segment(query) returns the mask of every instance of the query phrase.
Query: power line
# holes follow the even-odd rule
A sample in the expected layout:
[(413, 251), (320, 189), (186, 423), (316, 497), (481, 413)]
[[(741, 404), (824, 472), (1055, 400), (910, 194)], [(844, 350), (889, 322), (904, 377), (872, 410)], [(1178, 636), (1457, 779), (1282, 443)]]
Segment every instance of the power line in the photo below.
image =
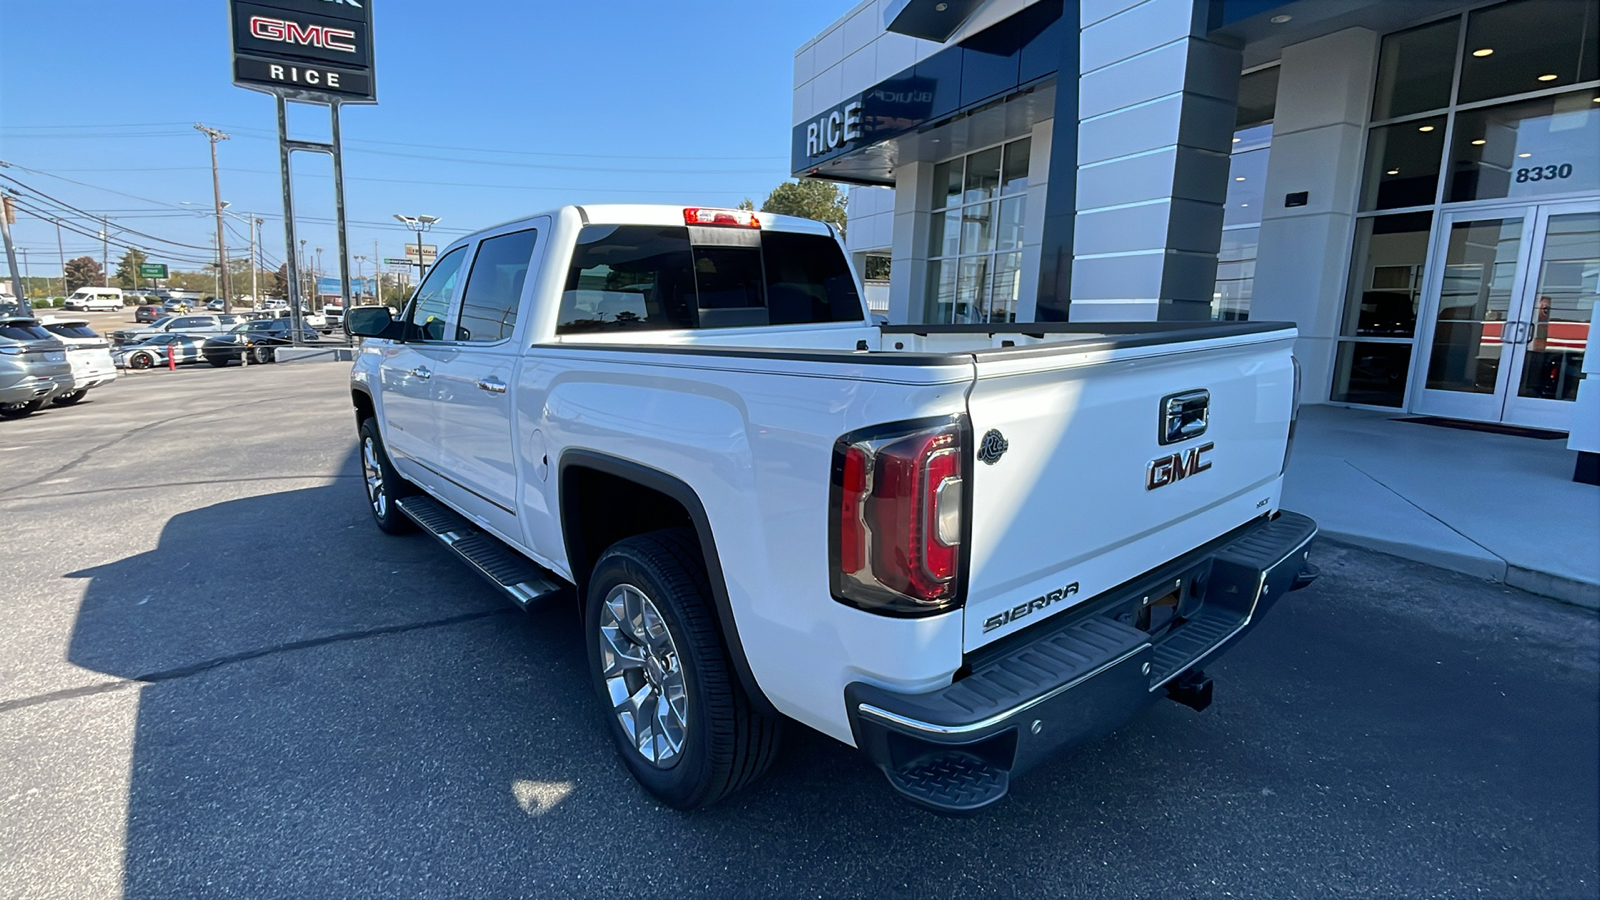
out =
[[(5, 179), (61, 208), (87, 216), (93, 215), (86, 212), (24, 183), (12, 176), (0, 172), (0, 177)], [(121, 230), (155, 241), (189, 249), (208, 250), (205, 246), (188, 244), (163, 238), (129, 228), (121, 228)]]
[[(704, 155), (678, 156), (583, 153), (494, 148), (479, 146), (443, 145), (401, 141), (389, 141), (376, 139), (344, 138), (343, 143), (468, 152), (476, 152), (535, 157), (656, 161), (787, 161), (787, 156), (738, 156)], [(0, 132), (13, 130), (119, 128), (160, 128), (175, 127), (189, 123), (143, 123), (145, 124), (15, 125), (0, 126)], [(243, 136), (259, 139), (275, 139), (276, 135), (265, 130), (246, 126), (223, 124), (224, 127)], [(186, 131), (163, 131), (143, 133), (95, 135), (114, 137), (177, 137), (187, 135)], [(88, 135), (15, 135), (19, 137), (50, 138), (55, 137), (67, 138)]]

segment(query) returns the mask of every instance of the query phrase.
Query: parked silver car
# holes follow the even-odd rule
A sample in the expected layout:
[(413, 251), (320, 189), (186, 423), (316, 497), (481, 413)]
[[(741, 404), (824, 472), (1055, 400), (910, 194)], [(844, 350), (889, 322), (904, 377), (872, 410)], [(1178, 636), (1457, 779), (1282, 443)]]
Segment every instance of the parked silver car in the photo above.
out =
[(180, 333), (168, 333), (151, 337), (137, 344), (119, 346), (113, 350), (113, 359), (117, 367), (141, 370), (166, 366), (170, 363), (177, 365), (199, 362), (203, 359), (202, 346), (210, 336)]
[(144, 327), (117, 330), (110, 334), (114, 345), (136, 344), (156, 335), (172, 332), (207, 336), (227, 333), (245, 318), (234, 314), (190, 314), (163, 317)]
[(55, 396), (73, 389), (73, 375), (64, 344), (30, 317), (0, 317), (0, 417), (17, 418), (29, 415), (41, 408)]

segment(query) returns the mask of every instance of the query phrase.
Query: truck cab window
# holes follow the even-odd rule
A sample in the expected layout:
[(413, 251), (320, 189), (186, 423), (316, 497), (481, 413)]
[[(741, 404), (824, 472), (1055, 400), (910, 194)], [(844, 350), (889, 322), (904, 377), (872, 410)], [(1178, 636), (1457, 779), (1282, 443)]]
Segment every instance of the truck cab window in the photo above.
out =
[(640, 329), (677, 329), (694, 327), (695, 286), (687, 228), (634, 225), (589, 225), (580, 231), (559, 309), (557, 334)]
[(404, 319), (404, 339), (415, 341), (437, 341), (445, 339), (445, 322), (461, 266), (464, 261), (466, 248), (462, 247), (448, 253), (437, 262), (419, 287), (410, 304)]
[(486, 239), (481, 243), (467, 279), (457, 325), (456, 340), (472, 342), (496, 342), (512, 336), (531, 257), (537, 238), (537, 230), (531, 229)]
[(867, 316), (842, 250), (831, 236), (772, 231), (764, 231), (762, 235), (762, 248), (765, 267), (768, 311), (771, 325), (864, 320)]

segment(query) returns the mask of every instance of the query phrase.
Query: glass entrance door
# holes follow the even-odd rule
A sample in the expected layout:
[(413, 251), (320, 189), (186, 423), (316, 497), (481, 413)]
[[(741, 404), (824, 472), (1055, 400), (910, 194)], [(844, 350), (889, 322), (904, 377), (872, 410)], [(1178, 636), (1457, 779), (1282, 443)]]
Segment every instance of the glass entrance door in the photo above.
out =
[(1566, 430), (1593, 315), (1600, 272), (1600, 201), (1579, 201), (1447, 213), (1435, 251), (1422, 344), (1414, 411), (1427, 414)]

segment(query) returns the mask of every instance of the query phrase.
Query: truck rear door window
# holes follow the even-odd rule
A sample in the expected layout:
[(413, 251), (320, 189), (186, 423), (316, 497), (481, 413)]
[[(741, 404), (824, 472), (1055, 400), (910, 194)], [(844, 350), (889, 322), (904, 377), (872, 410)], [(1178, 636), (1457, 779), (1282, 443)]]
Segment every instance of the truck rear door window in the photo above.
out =
[(465, 286), (457, 327), (456, 340), (472, 342), (495, 342), (510, 338), (515, 326), (522, 293), (537, 235), (536, 228), (486, 239), (481, 242)]
[(771, 231), (763, 231), (762, 248), (765, 266), (767, 307), (771, 324), (796, 324), (839, 321), (860, 321), (867, 317), (842, 250), (831, 236)]
[(579, 234), (558, 314), (557, 334), (622, 330), (691, 328), (694, 323), (695, 290), (687, 228), (632, 225), (585, 225)]

